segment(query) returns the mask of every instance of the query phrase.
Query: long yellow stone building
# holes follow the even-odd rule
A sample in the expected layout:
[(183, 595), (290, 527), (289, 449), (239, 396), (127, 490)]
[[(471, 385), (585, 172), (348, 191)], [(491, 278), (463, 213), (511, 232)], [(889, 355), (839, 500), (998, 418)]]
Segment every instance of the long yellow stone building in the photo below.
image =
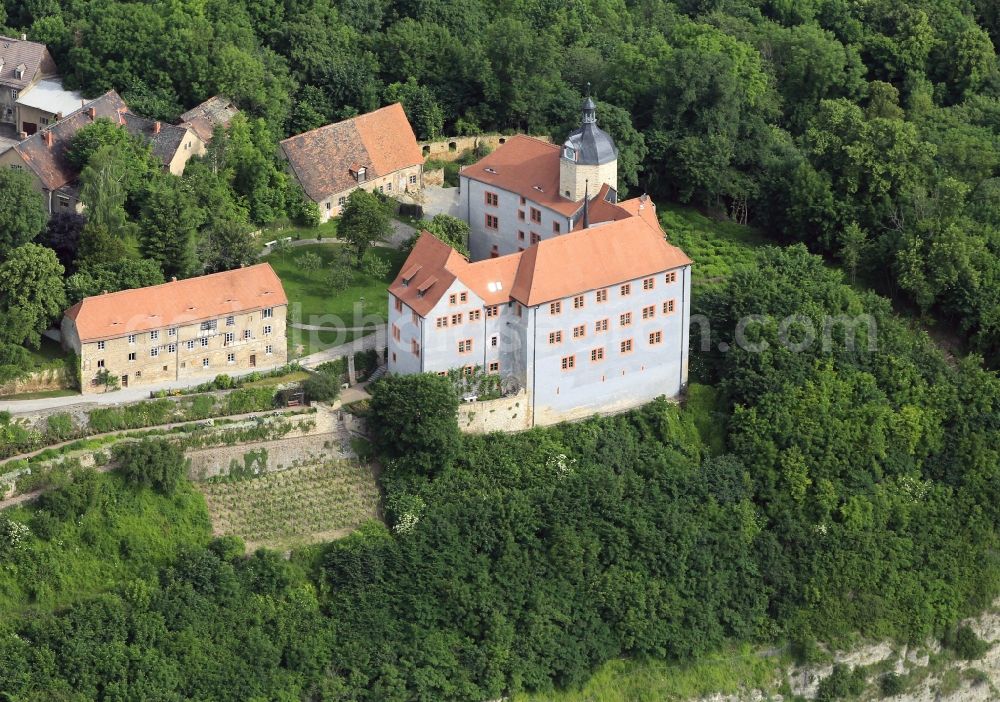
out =
[(277, 368), (287, 363), (286, 335), (287, 301), (281, 282), (268, 263), (139, 289), (88, 297), (66, 311), (61, 328), (64, 347), (79, 356), (82, 393), (102, 392), (105, 373), (118, 380), (122, 388), (190, 379), (194, 382), (221, 375)]

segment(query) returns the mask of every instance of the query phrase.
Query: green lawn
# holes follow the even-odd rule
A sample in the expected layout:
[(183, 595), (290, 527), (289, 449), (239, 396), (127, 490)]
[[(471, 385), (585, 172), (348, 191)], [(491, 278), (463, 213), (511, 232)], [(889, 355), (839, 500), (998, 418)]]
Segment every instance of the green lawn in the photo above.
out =
[[(388, 301), (387, 286), (395, 278), (406, 256), (394, 248), (378, 247), (374, 249), (375, 255), (389, 263), (389, 273), (382, 279), (372, 278), (360, 270), (355, 270), (351, 285), (347, 289), (335, 293), (331, 291), (328, 282), (329, 266), (334, 257), (346, 245), (340, 244), (316, 244), (290, 248), (266, 257), (281, 279), (289, 300), (288, 336), (291, 350), (295, 351), (301, 344), (306, 355), (338, 342), (350, 341), (365, 334), (360, 330), (339, 333), (335, 331), (308, 332), (292, 328), (293, 323), (311, 324), (340, 330), (361, 327), (369, 329), (385, 321)], [(303, 270), (296, 262), (307, 251), (319, 255), (324, 265), (316, 270)]]
[(277, 223), (264, 228), (260, 235), (260, 243), (291, 237), (293, 241), (314, 239), (315, 240), (336, 238), (339, 219), (331, 219), (316, 227), (305, 227), (297, 226), (286, 223)]
[(659, 204), (660, 220), (671, 242), (683, 249), (694, 262), (693, 271), (693, 286), (713, 286), (721, 284), (735, 268), (752, 262), (755, 248), (771, 243), (763, 235), (751, 228), (733, 222), (712, 220), (694, 209), (670, 203)]
[(36, 350), (26, 347), (32, 358), (35, 370), (59, 365), (53, 362), (64, 360), (67, 355), (58, 343), (46, 337), (42, 337), (40, 348)]

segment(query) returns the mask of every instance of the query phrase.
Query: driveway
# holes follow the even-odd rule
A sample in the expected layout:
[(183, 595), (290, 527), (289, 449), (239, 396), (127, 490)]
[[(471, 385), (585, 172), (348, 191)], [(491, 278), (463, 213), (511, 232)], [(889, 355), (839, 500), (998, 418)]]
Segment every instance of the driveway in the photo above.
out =
[(459, 217), (459, 200), (460, 194), (459, 189), (454, 187), (446, 188), (439, 186), (425, 186), (422, 192), (422, 204), (425, 218), (429, 219), (438, 214), (445, 214), (455, 217)]

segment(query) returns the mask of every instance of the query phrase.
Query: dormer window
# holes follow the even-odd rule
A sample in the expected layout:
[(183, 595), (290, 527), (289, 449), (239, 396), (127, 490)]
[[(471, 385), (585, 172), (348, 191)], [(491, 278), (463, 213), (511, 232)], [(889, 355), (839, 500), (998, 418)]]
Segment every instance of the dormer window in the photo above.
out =
[(567, 160), (575, 162), (576, 158), (576, 152), (572, 147), (568, 146), (564, 146), (563, 157)]
[(357, 178), (358, 182), (364, 182), (366, 179), (366, 168), (362, 166), (358, 168), (357, 174)]

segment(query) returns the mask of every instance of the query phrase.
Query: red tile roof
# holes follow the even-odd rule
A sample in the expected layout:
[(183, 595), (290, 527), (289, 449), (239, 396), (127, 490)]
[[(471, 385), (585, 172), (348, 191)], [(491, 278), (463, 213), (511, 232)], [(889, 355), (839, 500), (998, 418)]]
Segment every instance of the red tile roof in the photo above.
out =
[(517, 194), (566, 216), (571, 216), (580, 209), (581, 204), (561, 197), (559, 193), (560, 169), (560, 147), (527, 135), (515, 135), (494, 151), (476, 163), (462, 169), (461, 175)]
[(456, 279), (460, 281), (488, 304), (497, 304), (514, 299), (529, 307), (670, 270), (693, 263), (682, 251), (668, 242), (656, 219), (655, 205), (645, 196), (611, 206), (620, 219), (593, 224), (590, 228), (543, 240), (521, 252), (471, 263), (428, 232), (423, 232), (389, 291), (422, 316), (426, 316)]
[(86, 298), (66, 311), (65, 315), (75, 322), (81, 343), (124, 336), (128, 334), (186, 324), (266, 307), (285, 305), (288, 301), (280, 280), (268, 263), (262, 263), (249, 267), (142, 288), (117, 292)]
[(283, 140), (280, 145), (295, 175), (310, 198), (318, 202), (358, 185), (350, 170), (363, 166), (367, 168), (367, 179), (380, 177), (423, 162), (422, 152), (401, 105), (396, 102), (373, 112), (326, 126)]

